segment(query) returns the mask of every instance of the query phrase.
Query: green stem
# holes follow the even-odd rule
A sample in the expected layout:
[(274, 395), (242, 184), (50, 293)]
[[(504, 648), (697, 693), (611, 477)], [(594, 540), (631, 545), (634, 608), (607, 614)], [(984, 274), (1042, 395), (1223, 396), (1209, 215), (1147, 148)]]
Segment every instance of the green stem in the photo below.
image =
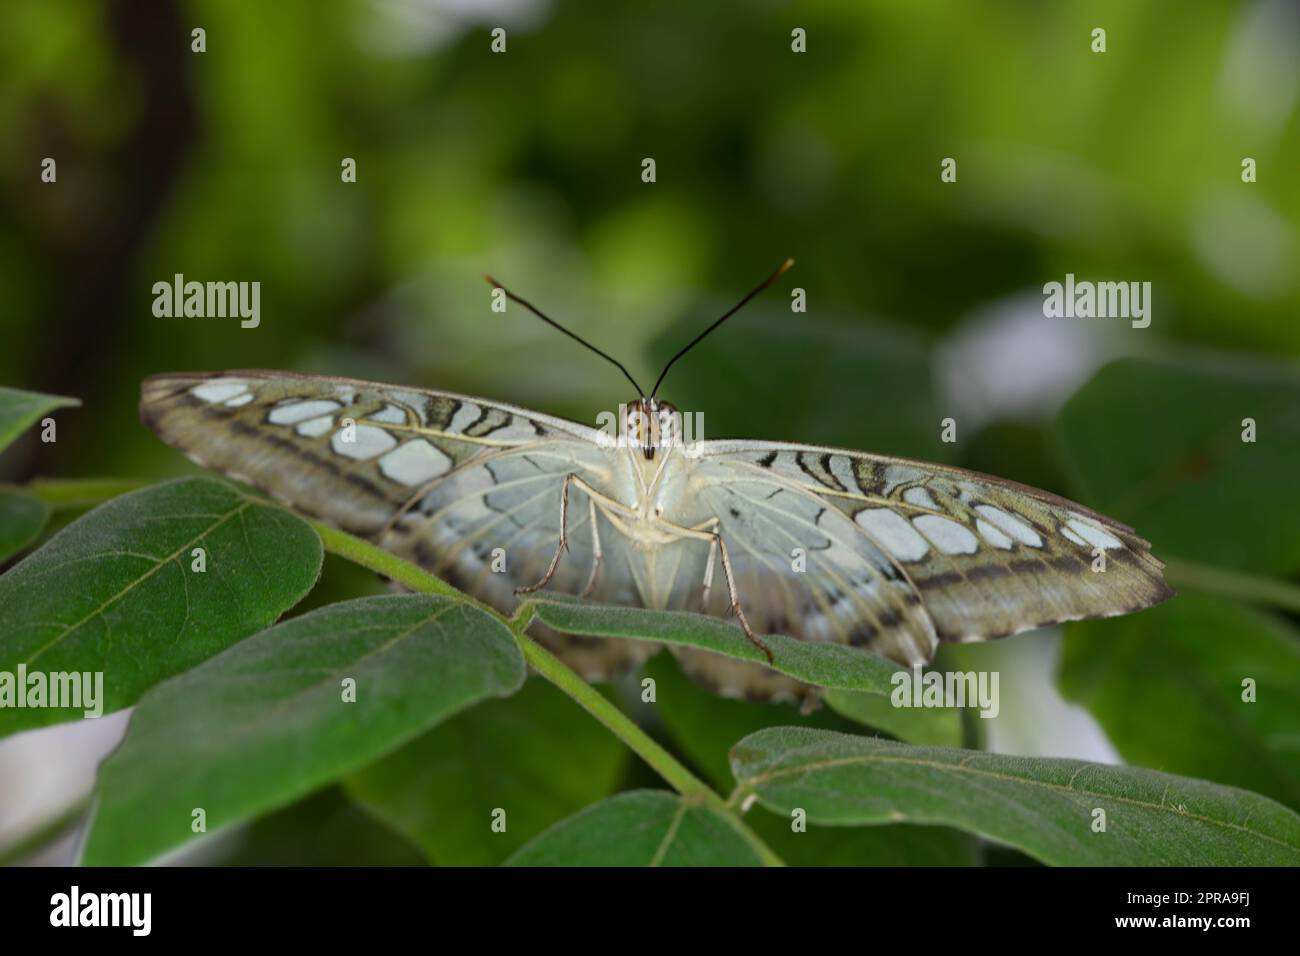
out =
[(483, 608), (499, 618), (498, 614), (464, 595), (437, 577), (398, 557), (348, 533), (314, 520), (308, 520), (328, 551), (375, 572), (410, 589), (469, 601)]
[[(524, 604), (514, 618), (508, 620), (493, 609), (474, 601), (481, 608), (504, 623), (513, 633), (527, 661), (539, 673), (573, 699), (621, 739), (684, 796), (693, 796), (707, 801), (710, 796), (721, 806), (723, 801), (626, 716), (569, 668), (524, 633), (533, 616), (531, 604)], [(327, 550), (380, 574), (410, 589), (466, 600), (466, 596), (438, 578), (400, 558), (352, 535), (312, 520), (311, 525), (320, 536)]]
[(510, 629), (529, 665), (598, 720), (685, 798), (708, 806), (721, 814), (767, 866), (784, 866), (780, 858), (736, 816), (721, 797), (692, 773), (621, 711), (562, 662), (525, 633), (533, 618), (533, 607), (527, 603), (521, 606), (513, 618), (507, 619), (495, 610), (454, 589), (440, 579), (394, 555), (354, 536), (316, 521), (309, 521), (330, 552), (376, 572), (411, 589), (451, 597), (472, 603), (499, 620)]
[(526, 660), (536, 671), (570, 697), (624, 742), (683, 796), (696, 798), (707, 804), (721, 806), (723, 802), (706, 784), (695, 776), (621, 711), (545, 648), (523, 632), (532, 618), (529, 614), (515, 630), (515, 635)]
[(1167, 577), (1175, 584), (1253, 603), (1261, 603), (1293, 611), (1300, 611), (1300, 586), (1271, 578), (1176, 560), (1167, 561), (1166, 570)]
[(64, 479), (36, 478), (26, 486), (28, 491), (45, 502), (54, 510), (82, 509), (96, 506), (118, 495), (144, 487), (146, 483), (129, 479)]
[(725, 803), (719, 810), (719, 814), (732, 828), (736, 833), (742, 837), (766, 867), (782, 867), (786, 865), (782, 858), (778, 855), (735, 813)]

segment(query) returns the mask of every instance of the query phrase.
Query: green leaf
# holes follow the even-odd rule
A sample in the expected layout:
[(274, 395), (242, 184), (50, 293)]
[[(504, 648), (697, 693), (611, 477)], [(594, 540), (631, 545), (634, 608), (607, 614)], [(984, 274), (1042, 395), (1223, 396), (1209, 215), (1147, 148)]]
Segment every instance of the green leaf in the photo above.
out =
[[(365, 765), (431, 726), (482, 699), (511, 693), (521, 685), (526, 669), (512, 634), (499, 620), (463, 601), (432, 595), (389, 595), (339, 603), (280, 624), (241, 642), (210, 661), (154, 689), (139, 702), (122, 745), (100, 768), (100, 799), (90, 830), (84, 861), (87, 865), (132, 865), (150, 861), (192, 839), (192, 811), (203, 808), (209, 834), (283, 806)], [(346, 701), (344, 679), (355, 680), (355, 702)]]
[(817, 686), (889, 693), (891, 676), (900, 669), (898, 665), (846, 645), (807, 642), (780, 635), (767, 635), (762, 638), (773, 654), (773, 663), (769, 665), (762, 651), (749, 640), (738, 626), (712, 616), (672, 611), (654, 611), (637, 608), (581, 603), (569, 596), (548, 593), (530, 598), (539, 619), (556, 630), (579, 635), (640, 639), (701, 648), (743, 660), (764, 664), (786, 675)]
[(825, 703), (838, 713), (858, 723), (881, 730), (899, 739), (910, 743), (943, 746), (959, 746), (962, 741), (962, 721), (960, 708), (906, 708), (893, 706), (890, 694), (879, 692), (828, 690), (824, 696)]
[[(44, 674), (102, 672), (104, 714), (133, 704), (145, 690), (170, 676), (186, 670), (272, 622), (299, 600), (316, 581), (322, 561), (321, 542), (309, 527), (288, 512), (247, 498), (228, 485), (207, 479), (187, 479), (121, 496), (76, 520), (0, 578), (0, 671)], [(0, 734), (81, 717), (86, 707), (30, 707), (0, 707)], [(205, 571), (195, 571), (195, 548), (205, 551)]]
[(722, 814), (663, 791), (646, 790), (623, 793), (596, 804), (555, 825), (528, 843), (506, 862), (513, 866), (756, 866), (762, 863), (750, 845)]
[[(1065, 695), (1087, 706), (1127, 761), (1227, 783), (1260, 792), (1295, 807), (1300, 806), (1300, 634), (1283, 619), (1231, 602), (1184, 590), (1176, 600), (1130, 618), (1070, 625), (1060, 682)], [(1255, 681), (1256, 701), (1243, 701), (1243, 680)]]
[(51, 411), (59, 408), (80, 406), (81, 402), (75, 398), (56, 396), (26, 391), (0, 386), (0, 451), (12, 443), (25, 429)]
[(41, 499), (20, 490), (4, 488), (0, 490), (0, 562), (4, 561), (21, 550), (38, 536), (49, 518), (50, 509)]
[[(345, 789), (379, 818), (420, 846), (433, 863), (456, 866), (497, 864), (545, 828), (614, 792), (625, 766), (627, 752), (620, 742), (572, 701), (546, 682), (535, 678), (510, 698), (487, 701), (439, 726), (350, 778)], [(492, 831), (490, 812), (498, 807), (506, 812), (507, 827), (504, 833)]]
[[(1067, 465), (1087, 504), (1130, 524), (1154, 543), (1156, 553), (1239, 570), (1283, 575), (1300, 570), (1300, 496), (1295, 494), (1296, 463), (1300, 461), (1300, 377), (1288, 366), (1232, 364), (1208, 365), (1128, 358), (1106, 366), (1064, 406), (1057, 426)], [(1256, 442), (1243, 442), (1243, 419), (1255, 421)]]
[[(1011, 846), (1047, 863), (1061, 865), (1300, 865), (1300, 816), (1264, 796), (1212, 783), (1138, 768), (1105, 766), (1074, 760), (1014, 757), (957, 749), (910, 746), (880, 739), (798, 728), (770, 728), (741, 740), (732, 751), (732, 768), (739, 782), (769, 809), (788, 818), (793, 809), (803, 807), (812, 823), (853, 826), (906, 821), (954, 826)], [(1097, 809), (1105, 810), (1105, 832), (1093, 832)]]

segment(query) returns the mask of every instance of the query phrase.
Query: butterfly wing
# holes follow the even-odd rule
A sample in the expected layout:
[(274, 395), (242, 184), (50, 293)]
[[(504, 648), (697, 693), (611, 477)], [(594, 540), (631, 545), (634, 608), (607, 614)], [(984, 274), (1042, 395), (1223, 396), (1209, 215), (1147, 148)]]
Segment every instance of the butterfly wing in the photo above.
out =
[(1173, 594), (1148, 543), (1127, 526), (1076, 503), (1031, 487), (970, 471), (912, 460), (815, 447), (744, 441), (704, 442), (702, 458), (762, 486), (765, 477), (773, 488), (795, 486), (848, 519), (861, 536), (886, 554), (916, 591), (940, 641), (967, 642), (996, 638), (1059, 622), (1131, 613), (1161, 602)]
[[(755, 631), (783, 633), (806, 640), (853, 644), (911, 666), (930, 660), (940, 641), (978, 642), (1064, 621), (1129, 614), (1173, 596), (1147, 543), (1125, 525), (1050, 493), (971, 471), (910, 460), (828, 448), (753, 441), (710, 441), (697, 444), (698, 456), (685, 462), (680, 499), (691, 502), (695, 513), (717, 515), (719, 532), (733, 556), (741, 605)], [(698, 681), (728, 695), (760, 699), (803, 698), (809, 689), (762, 668), (693, 649), (673, 648), (688, 673)], [(715, 595), (711, 613), (725, 614)]]
[[(151, 376), (142, 384), (141, 421), (197, 463), (257, 486), (295, 508), (361, 535), (372, 535), (389, 525), (395, 509), (406, 506), (420, 489), (473, 460), (539, 447), (583, 447), (595, 445), (597, 431), (578, 424), (535, 414), (510, 406), (446, 393), (339, 378), (274, 371), (248, 370), (217, 373), (182, 373)], [(350, 434), (344, 426), (348, 420), (355, 424)]]
[[(168, 374), (149, 377), (142, 386), (141, 417), (147, 427), (199, 464), (263, 490), (295, 510), (372, 541), (508, 613), (516, 604), (514, 589), (542, 578), (559, 539), (559, 507), (564, 477), (571, 473), (602, 489), (617, 479), (613, 457), (596, 429), (499, 403), (447, 393), (347, 379), (272, 371), (242, 370), (218, 373)], [(654, 652), (653, 644), (548, 634), (543, 637), (586, 677), (603, 677)], [(576, 485), (570, 496), (569, 549), (550, 586), (573, 594), (583, 591), (592, 561), (591, 509)], [(638, 603), (627, 576), (609, 573), (599, 576), (590, 597), (613, 603)]]
[[(1147, 544), (1124, 525), (1049, 493), (960, 469), (840, 450), (763, 442), (701, 442), (699, 457), (676, 455), (663, 474), (664, 517), (685, 528), (714, 523), (731, 559), (740, 605), (756, 631), (863, 647), (907, 664), (928, 661), (940, 641), (978, 641), (1066, 620), (1123, 614), (1154, 604), (1172, 595)], [(514, 589), (541, 580), (559, 539), (561, 490), (568, 474), (620, 501), (637, 499), (625, 450), (611, 448), (596, 429), (497, 403), (440, 392), (284, 372), (155, 375), (142, 386), (141, 418), (161, 437), (203, 465), (264, 490), (297, 510), (376, 542), (505, 611), (515, 606)], [(568, 550), (547, 587), (612, 603), (700, 611), (709, 547), (697, 538), (646, 538), (618, 527), (573, 483), (569, 493)], [(679, 651), (692, 675), (723, 692), (760, 698), (802, 696), (805, 689), (773, 672), (698, 651)], [(651, 644), (539, 634), (589, 678), (603, 677), (654, 652)], [(705, 612), (728, 615), (730, 594), (716, 568)], [(596, 534), (604, 553), (594, 577)]]

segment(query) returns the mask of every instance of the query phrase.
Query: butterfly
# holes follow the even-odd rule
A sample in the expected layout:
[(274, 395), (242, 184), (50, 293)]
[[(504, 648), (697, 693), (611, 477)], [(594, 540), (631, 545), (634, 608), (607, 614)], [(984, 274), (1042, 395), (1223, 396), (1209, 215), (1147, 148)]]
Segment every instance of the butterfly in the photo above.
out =
[[(784, 634), (808, 641), (847, 644), (913, 667), (929, 662), (942, 642), (984, 641), (1059, 622), (1132, 613), (1173, 596), (1149, 544), (1124, 524), (1045, 491), (959, 468), (842, 449), (771, 441), (686, 439), (679, 410), (656, 396), (669, 367), (791, 266), (790, 260), (672, 358), (648, 395), (618, 362), (487, 277), (507, 297), (619, 367), (638, 396), (622, 408), (616, 433), (483, 398), (334, 377), (259, 370), (154, 375), (142, 383), (141, 418), (157, 435), (202, 466), (252, 485), (296, 510), (378, 544), (509, 614), (521, 596), (544, 588), (606, 604), (695, 611), (731, 619), (766, 653), (763, 634)], [(771, 669), (692, 648), (674, 647), (687, 674), (716, 693), (756, 700), (805, 700), (814, 690)], [(648, 642), (542, 632), (537, 637), (588, 679), (601, 680), (639, 664), (659, 648)]]

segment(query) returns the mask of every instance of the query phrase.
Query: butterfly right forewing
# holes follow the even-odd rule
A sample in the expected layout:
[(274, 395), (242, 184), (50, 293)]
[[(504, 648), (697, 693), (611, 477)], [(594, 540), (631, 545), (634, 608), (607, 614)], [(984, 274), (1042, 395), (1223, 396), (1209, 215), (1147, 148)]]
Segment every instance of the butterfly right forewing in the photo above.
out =
[(918, 592), (940, 640), (962, 642), (996, 638), (1052, 623), (1130, 613), (1160, 602), (1172, 595), (1148, 543), (1126, 526), (1075, 503), (1040, 490), (961, 469), (898, 458), (815, 447), (762, 442), (712, 442), (706, 455), (757, 481), (766, 475), (773, 487), (793, 483), (851, 520), (862, 535), (890, 556)]

